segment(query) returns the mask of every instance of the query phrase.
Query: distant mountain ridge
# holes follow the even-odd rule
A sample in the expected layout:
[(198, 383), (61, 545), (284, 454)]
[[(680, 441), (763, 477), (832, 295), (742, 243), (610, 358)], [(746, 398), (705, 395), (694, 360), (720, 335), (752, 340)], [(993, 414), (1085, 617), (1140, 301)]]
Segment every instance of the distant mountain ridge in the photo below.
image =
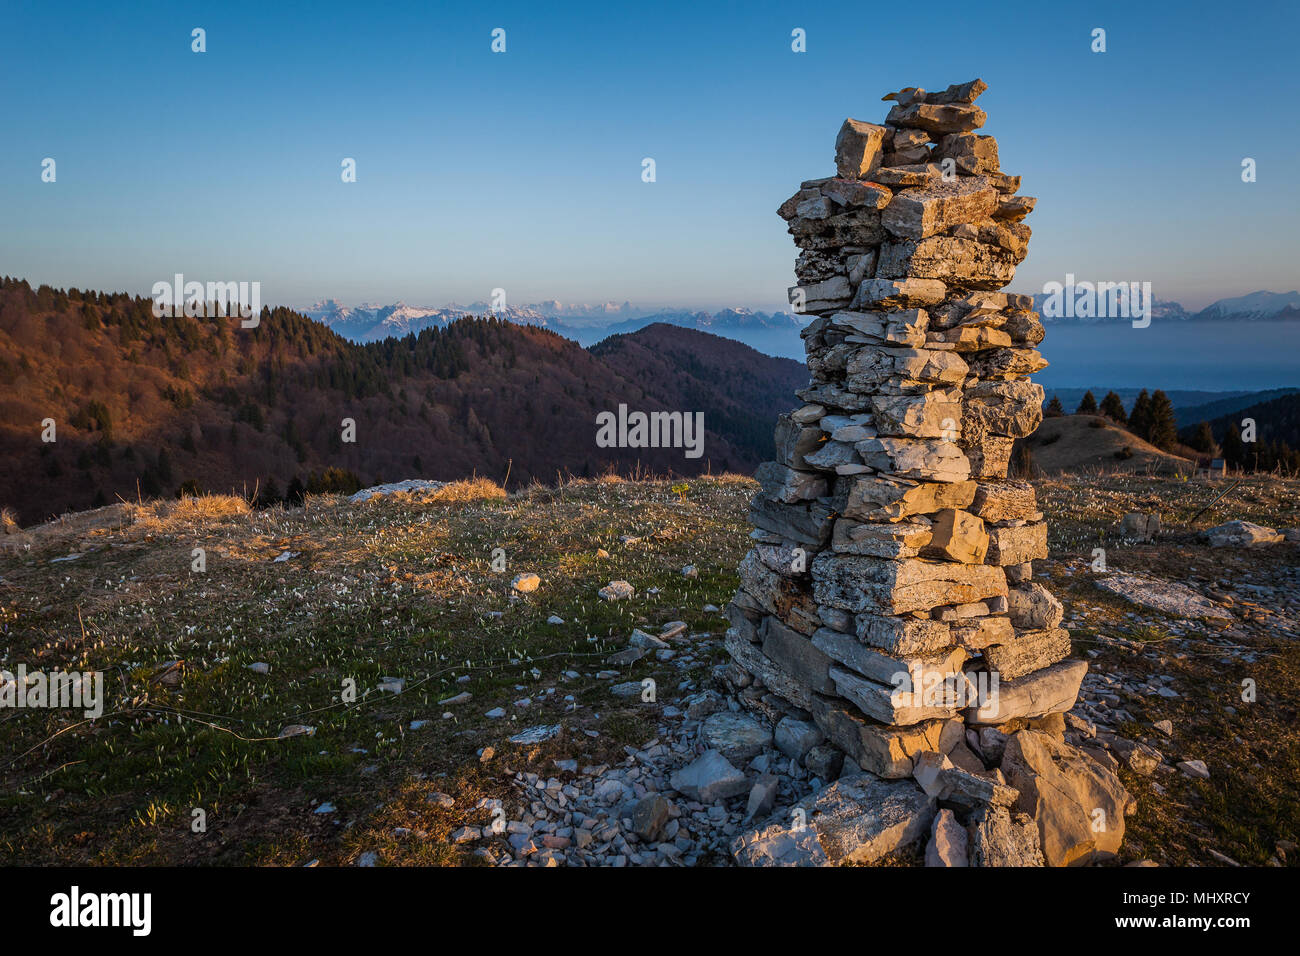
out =
[[(1279, 293), (1262, 290), (1240, 296), (1220, 299), (1198, 312), (1189, 312), (1178, 302), (1154, 298), (1152, 312), (1152, 321), (1173, 322), (1189, 321), (1196, 322), (1231, 322), (1286, 321), (1300, 319), (1300, 291)], [(1127, 317), (1051, 317), (1043, 314), (1045, 324), (1082, 324), (1119, 322), (1126, 323), (1132, 320)], [(1035, 308), (1041, 313), (1050, 294), (1040, 293), (1033, 296)]]
[(711, 313), (703, 310), (640, 309), (626, 302), (621, 305), (567, 305), (554, 301), (493, 309), (486, 301), (462, 305), (452, 303), (439, 307), (416, 307), (403, 302), (380, 306), (365, 303), (351, 308), (329, 298), (309, 306), (301, 313), (324, 324), (351, 341), (364, 344), (418, 332), (426, 328), (443, 328), (464, 316), (492, 314), (515, 324), (545, 327), (586, 347), (612, 335), (627, 334), (657, 323), (707, 332), (740, 341), (765, 352), (788, 351), (805, 323), (803, 317), (785, 312), (770, 313), (744, 308), (733, 308)]

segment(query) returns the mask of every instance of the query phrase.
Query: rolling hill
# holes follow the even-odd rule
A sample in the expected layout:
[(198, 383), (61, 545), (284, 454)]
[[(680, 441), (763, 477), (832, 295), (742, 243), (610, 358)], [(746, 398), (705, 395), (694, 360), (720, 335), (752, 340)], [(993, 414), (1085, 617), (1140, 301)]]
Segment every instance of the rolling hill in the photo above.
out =
[(1191, 471), (1193, 464), (1190, 460), (1162, 451), (1102, 416), (1082, 415), (1067, 415), (1044, 419), (1038, 430), (1031, 436), (1017, 444), (1031, 452), (1036, 468), (1046, 473), (1088, 470), (1166, 473)]

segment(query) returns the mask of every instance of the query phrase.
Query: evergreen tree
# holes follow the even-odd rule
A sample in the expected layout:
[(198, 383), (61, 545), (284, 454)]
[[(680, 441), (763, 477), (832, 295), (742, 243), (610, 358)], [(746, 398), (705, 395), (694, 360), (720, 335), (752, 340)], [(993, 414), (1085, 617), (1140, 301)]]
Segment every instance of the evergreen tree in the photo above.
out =
[(1064, 410), (1061, 402), (1058, 396), (1054, 394), (1048, 404), (1045, 410), (1045, 417), (1059, 417), (1064, 415)]
[(1150, 425), (1151, 399), (1146, 389), (1143, 389), (1135, 400), (1133, 407), (1129, 415), (1128, 424), (1131, 432), (1141, 438), (1146, 439), (1149, 433)]
[(1176, 419), (1173, 407), (1167, 395), (1161, 390), (1156, 390), (1151, 397), (1146, 439), (1156, 447), (1167, 450), (1173, 447), (1177, 440), (1177, 430)]
[(1240, 431), (1234, 423), (1229, 423), (1228, 427), (1222, 442), (1222, 458), (1229, 465), (1239, 468), (1243, 467), (1245, 463), (1245, 446), (1241, 439)]
[(1206, 421), (1201, 421), (1187, 441), (1188, 446), (1202, 453), (1213, 454), (1216, 446), (1214, 436), (1210, 424)]
[(1076, 414), (1085, 415), (1094, 415), (1098, 414), (1098, 406), (1093, 393), (1089, 390), (1084, 395), (1076, 411)]
[(1107, 417), (1122, 425), (1127, 424), (1128, 419), (1122, 401), (1114, 391), (1109, 391), (1100, 404), (1100, 412)]

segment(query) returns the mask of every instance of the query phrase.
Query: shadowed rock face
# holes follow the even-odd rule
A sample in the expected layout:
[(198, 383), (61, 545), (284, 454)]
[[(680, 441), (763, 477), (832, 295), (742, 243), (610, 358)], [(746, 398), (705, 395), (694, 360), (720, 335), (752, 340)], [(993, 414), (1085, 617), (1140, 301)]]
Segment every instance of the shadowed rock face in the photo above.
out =
[[(1118, 849), (1128, 795), (1113, 774), (1061, 740), (1062, 713), (1072, 708), (1088, 665), (1072, 660), (1059, 602), (1031, 579), (1033, 561), (1047, 557), (1047, 530), (1030, 485), (1006, 477), (1011, 445), (1040, 425), (1043, 390), (1027, 378), (1046, 364), (1034, 348), (1044, 331), (1028, 296), (1000, 293), (1026, 254), (1033, 198), (1016, 196), (1020, 178), (1002, 173), (996, 140), (977, 132), (987, 116), (974, 102), (987, 86), (978, 79), (933, 94), (911, 86), (884, 98), (896, 102), (882, 125), (848, 118), (835, 138), (835, 177), (809, 180), (777, 210), (799, 250), (790, 301), (813, 316), (803, 333), (810, 379), (798, 406), (776, 423), (776, 461), (760, 470), (763, 487), (752, 504), (756, 552), (785, 555), (786, 563), (745, 559), (727, 643), (743, 681), (742, 701), (816, 727), (865, 773), (805, 808), (826, 815), (803, 830), (777, 824), (741, 837), (734, 848), (741, 862), (821, 864), (884, 856), (928, 837), (933, 865), (1072, 865)], [(1081, 806), (1104, 797), (1113, 821), (1105, 838), (1092, 837)], [(977, 755), (981, 727), (999, 747)], [(949, 804), (934, 827), (931, 795)], [(997, 765), (1010, 758), (1015, 780)]]

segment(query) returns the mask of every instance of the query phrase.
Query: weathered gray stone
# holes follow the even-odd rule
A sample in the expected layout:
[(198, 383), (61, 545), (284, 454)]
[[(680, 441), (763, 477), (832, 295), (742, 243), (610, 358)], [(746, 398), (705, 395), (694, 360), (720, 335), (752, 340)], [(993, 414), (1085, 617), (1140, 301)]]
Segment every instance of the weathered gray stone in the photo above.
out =
[(777, 822), (738, 837), (732, 846), (737, 862), (744, 866), (825, 866), (843, 863), (869, 863), (911, 846), (925, 836), (934, 813), (934, 802), (908, 781), (884, 781), (868, 774), (842, 778), (796, 804), (793, 809), (803, 812), (794, 818), (805, 822), (800, 826)]
[(1061, 662), (1016, 680), (1000, 680), (995, 695), (980, 707), (969, 708), (965, 713), (966, 723), (976, 725), (1000, 725), (1017, 718), (1030, 718), (1052, 713), (1064, 713), (1073, 707), (1088, 664), (1083, 661), (1070, 660)]
[(774, 618), (767, 618), (760, 629), (763, 654), (796, 680), (811, 689), (820, 692), (831, 692), (834, 686), (829, 675), (831, 659), (815, 647), (808, 637), (782, 624)]
[(1233, 620), (1231, 613), (1215, 604), (1189, 586), (1146, 575), (1116, 571), (1096, 578), (1095, 583), (1097, 587), (1137, 604), (1157, 610), (1174, 617), (1185, 619)]
[(822, 552), (813, 561), (814, 592), (817, 602), (857, 613), (864, 612), (899, 614), (932, 609), (945, 601), (972, 602), (986, 598), (1006, 596), (1006, 579), (1000, 569), (989, 565), (968, 565), (912, 559), (889, 561), (867, 557)]
[(889, 523), (863, 523), (844, 516), (835, 522), (831, 545), (833, 551), (842, 553), (866, 555), (884, 558), (896, 558), (915, 557), (929, 543), (932, 536), (929, 523), (922, 521), (900, 521)]
[(948, 809), (940, 809), (936, 815), (932, 824), (930, 841), (926, 848), (925, 863), (926, 867), (966, 867), (968, 863), (968, 841), (966, 831), (957, 821), (952, 811)]
[(882, 225), (894, 236), (919, 239), (940, 233), (955, 225), (979, 221), (991, 215), (998, 205), (999, 194), (980, 177), (961, 177), (952, 182), (941, 181), (921, 187), (906, 189), (897, 194), (882, 215)]
[(1013, 813), (1003, 806), (991, 806), (974, 814), (968, 827), (970, 862), (971, 867), (1040, 867), (1045, 865), (1038, 831), (1032, 818), (1022, 813)]
[(774, 736), (775, 745), (779, 751), (794, 760), (801, 761), (811, 749), (821, 743), (824, 738), (822, 731), (813, 723), (791, 717), (784, 717), (776, 726)]
[(704, 720), (699, 731), (700, 742), (706, 749), (719, 751), (731, 764), (743, 765), (772, 744), (773, 732), (762, 722), (747, 714), (723, 711), (711, 715)]
[(853, 180), (868, 179), (881, 164), (884, 137), (888, 131), (886, 127), (846, 118), (837, 137), (835, 147), (835, 162), (839, 178)]
[(779, 778), (772, 774), (762, 774), (755, 782), (749, 796), (744, 818), (745, 822), (755, 819), (760, 819), (766, 816), (772, 811), (779, 790)]
[(1037, 582), (1008, 589), (1008, 611), (1011, 622), (1016, 628), (1037, 629), (1050, 629), (1058, 627), (1064, 615), (1064, 609), (1060, 601), (1055, 598), (1046, 587)]
[(693, 762), (677, 770), (671, 775), (670, 782), (673, 789), (692, 799), (709, 804), (745, 793), (750, 787), (745, 774), (738, 770), (719, 752), (711, 750), (701, 755)]
[(1017, 629), (1013, 640), (984, 648), (983, 655), (991, 671), (999, 674), (1002, 680), (1015, 680), (1056, 663), (1069, 656), (1071, 644), (1068, 632), (1064, 628), (1055, 627), (1042, 629)]
[(921, 103), (893, 107), (887, 117), (886, 123), (894, 126), (916, 128), (924, 130), (932, 135), (968, 131), (982, 127), (987, 119), (986, 113), (981, 109), (968, 103), (954, 102), (941, 104)]
[(672, 807), (671, 803), (660, 794), (649, 794), (635, 804), (630, 814), (633, 830), (645, 841), (651, 843), (659, 841), (670, 818)]
[(1285, 536), (1274, 529), (1241, 520), (1233, 520), (1210, 529), (1203, 534), (1211, 547), (1254, 547), (1280, 543), (1285, 540)]
[(862, 281), (850, 307), (854, 310), (890, 309), (894, 308), (905, 309), (922, 308), (937, 304), (943, 300), (946, 294), (946, 286), (938, 280), (909, 277), (888, 278), (875, 278)]

